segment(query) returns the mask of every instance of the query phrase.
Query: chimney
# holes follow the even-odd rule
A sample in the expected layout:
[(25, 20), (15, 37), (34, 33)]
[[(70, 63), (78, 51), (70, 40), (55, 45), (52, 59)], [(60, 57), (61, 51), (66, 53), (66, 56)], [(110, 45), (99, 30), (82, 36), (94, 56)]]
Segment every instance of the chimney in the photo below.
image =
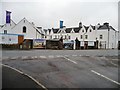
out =
[(100, 26), (100, 23), (99, 23), (94, 27), (96, 27), (96, 31)]
[(82, 27), (82, 22), (80, 22), (79, 25), (79, 27)]
[(105, 22), (103, 25), (109, 26), (109, 23)]

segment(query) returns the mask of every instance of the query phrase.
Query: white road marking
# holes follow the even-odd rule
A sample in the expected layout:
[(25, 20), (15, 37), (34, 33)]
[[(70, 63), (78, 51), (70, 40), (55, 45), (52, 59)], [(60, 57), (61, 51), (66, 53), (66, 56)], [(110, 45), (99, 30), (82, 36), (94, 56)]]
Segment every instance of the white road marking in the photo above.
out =
[(56, 57), (62, 57), (62, 55), (56, 55)]
[(104, 57), (99, 57), (101, 58), (96, 60), (105, 60), (109, 62), (113, 65), (117, 67), (119, 66), (111, 61), (113, 60), (110, 60), (103, 56)]
[(64, 57), (65, 59), (75, 64), (76, 64), (78, 63), (68, 58)]
[(114, 61), (118, 61), (118, 59), (111, 59)]
[(110, 63), (117, 67), (119, 66), (111, 61), (110, 62)]
[(14, 60), (17, 59), (18, 59), (18, 57), (11, 57), (13, 58), (9, 58)]
[(97, 75), (102, 77), (118, 85), (120, 85), (120, 83), (109, 78), (93, 70), (90, 71)]
[(54, 56), (52, 55), (47, 56), (50, 58), (54, 58)]
[(25, 75), (35, 82), (36, 83), (43, 88), (43, 89), (48, 90), (47, 88), (35, 79), (31, 76), (25, 73), (24, 73), (21, 71), (17, 69), (7, 65), (3, 64), (0, 64), (6, 67), (10, 68), (16, 71), (21, 74)]
[(38, 56), (31, 56), (31, 59), (38, 59)]
[(28, 56), (22, 56), (22, 59), (28, 59)]
[(48, 58), (45, 56), (40, 56), (40, 58)]
[(70, 55), (65, 55), (63, 56), (68, 57)]
[(76, 55), (71, 55), (74, 56), (78, 56)]

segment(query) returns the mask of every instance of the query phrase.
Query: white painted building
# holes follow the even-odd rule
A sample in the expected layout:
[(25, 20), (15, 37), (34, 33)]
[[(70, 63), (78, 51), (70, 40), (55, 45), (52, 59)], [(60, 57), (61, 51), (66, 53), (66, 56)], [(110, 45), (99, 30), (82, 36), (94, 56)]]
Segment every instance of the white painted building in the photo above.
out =
[(23, 18), (21, 21), (16, 24), (15, 21), (14, 23), (12, 19), (10, 24), (3, 24), (5, 25), (1, 26), (0, 31), (0, 33), (5, 34), (20, 34), (24, 35), (24, 39), (39, 39), (44, 38), (44, 34), (42, 30), (42, 28), (38, 27), (38, 28), (32, 23), (34, 22), (30, 23), (26, 18)]
[(105, 23), (102, 25), (99, 24), (94, 26), (91, 25), (89, 26), (82, 25), (82, 23), (79, 23), (79, 27), (75, 27), (67, 28), (66, 27), (60, 28), (55, 28), (54, 30), (54, 28), (46, 30), (45, 29), (46, 35), (46, 39), (61, 39), (59, 38), (63, 37), (64, 41), (70, 41), (73, 40), (74, 42), (77, 37), (78, 39), (79, 40), (81, 44), (79, 45), (84, 46), (85, 42), (87, 42), (87, 45), (90, 46), (94, 46), (96, 41), (98, 41), (98, 48), (104, 48), (108, 49), (117, 48), (118, 44), (118, 31), (116, 31), (113, 27), (108, 24), (110, 23)]

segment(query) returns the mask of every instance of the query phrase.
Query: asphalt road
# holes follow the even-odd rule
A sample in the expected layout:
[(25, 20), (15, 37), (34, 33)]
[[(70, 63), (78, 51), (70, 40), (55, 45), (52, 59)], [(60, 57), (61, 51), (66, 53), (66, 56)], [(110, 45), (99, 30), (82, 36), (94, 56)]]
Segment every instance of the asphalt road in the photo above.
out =
[(2, 69), (2, 89), (9, 88), (7, 89), (18, 88), (42, 88), (38, 85), (32, 80), (28, 77), (24, 75), (23, 75), (16, 71), (10, 68), (3, 66)]
[[(118, 57), (114, 55), (117, 54), (117, 51), (99, 51), (81, 51), (81, 52), (77, 50), (75, 51), (63, 51), (63, 54), (61, 50), (60, 51), (54, 50), (56, 51), (36, 51), (32, 50), (30, 51), (11, 51), (10, 50), (9, 55), (8, 52), (4, 52), (3, 51), (4, 55), (12, 56), (13, 52), (15, 56), (17, 53), (19, 57), (20, 58), (7, 58), (2, 61), (2, 63), (8, 65), (17, 69), (33, 77), (45, 87), (48, 88), (118, 88), (119, 85), (120, 87), (120, 83), (118, 81)], [(24, 57), (27, 55), (28, 55), (28, 57)], [(86, 55), (81, 55), (81, 54), (85, 54)], [(46, 53), (45, 54), (45, 55), (42, 54)], [(24, 55), (24, 56), (21, 55), (25, 54)], [(35, 56), (37, 57), (32, 57)]]
[(39, 50), (4, 50), (2, 51), (2, 55), (3, 59), (5, 57), (14, 57), (29, 56), (38, 56), (42, 55), (43, 56), (54, 55), (58, 56), (56, 55), (70, 55), (68, 56), (75, 55), (81, 55), (86, 56), (84, 55), (97, 56), (118, 56), (118, 50), (41, 50), (37, 49)]

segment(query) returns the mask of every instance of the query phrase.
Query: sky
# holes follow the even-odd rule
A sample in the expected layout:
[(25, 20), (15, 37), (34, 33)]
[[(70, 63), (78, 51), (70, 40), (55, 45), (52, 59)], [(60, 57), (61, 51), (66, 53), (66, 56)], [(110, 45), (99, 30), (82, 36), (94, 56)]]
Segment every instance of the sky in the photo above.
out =
[(118, 30), (118, 0), (97, 0), (99, 1), (93, 0), (55, 0), (33, 0), (35, 1), (29, 0), (2, 0), (2, 2), (0, 4), (0, 8), (1, 12), (0, 13), (0, 17), (2, 17), (1, 21), (0, 19), (0, 24), (5, 24), (6, 10), (8, 10), (12, 12), (11, 15), (12, 20), (17, 23), (22, 19), (25, 17), (29, 22), (34, 22), (35, 25), (43, 27), (44, 29), (51, 28), (59, 28), (59, 24), (60, 20), (63, 20), (64, 22), (64, 26), (69, 27), (77, 27), (79, 24), (79, 22), (82, 22), (84, 26), (85, 25), (87, 26), (91, 24), (92, 25), (97, 25), (99, 22), (102, 26), (103, 23), (107, 22), (117, 30)]

